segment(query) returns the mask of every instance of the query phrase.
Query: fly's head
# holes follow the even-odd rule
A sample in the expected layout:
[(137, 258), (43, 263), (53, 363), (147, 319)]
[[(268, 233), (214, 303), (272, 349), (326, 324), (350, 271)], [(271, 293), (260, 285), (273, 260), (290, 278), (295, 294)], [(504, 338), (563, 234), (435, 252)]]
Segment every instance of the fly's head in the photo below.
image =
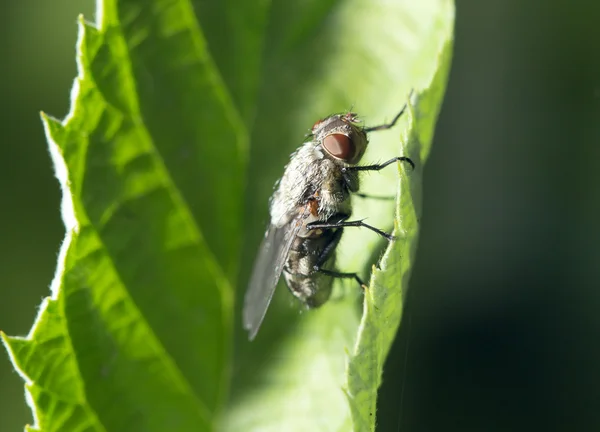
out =
[(356, 114), (350, 112), (345, 114), (336, 114), (319, 121), (315, 123), (312, 129), (312, 133), (316, 142), (330, 158), (345, 165), (354, 165), (358, 163), (362, 157), (366, 149), (368, 143), (366, 134), (364, 130), (358, 123), (358, 118)]

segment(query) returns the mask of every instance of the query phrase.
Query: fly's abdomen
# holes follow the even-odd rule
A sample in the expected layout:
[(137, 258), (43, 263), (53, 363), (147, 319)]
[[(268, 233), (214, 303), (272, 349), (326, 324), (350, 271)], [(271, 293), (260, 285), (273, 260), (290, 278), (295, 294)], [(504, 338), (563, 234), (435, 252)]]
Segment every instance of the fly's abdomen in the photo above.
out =
[(318, 236), (309, 238), (297, 237), (292, 247), (283, 273), (288, 287), (294, 296), (311, 308), (320, 306), (329, 299), (332, 289), (332, 277), (316, 271), (315, 266), (325, 269), (332, 269), (335, 262), (334, 248), (327, 248), (335, 237), (335, 232), (327, 229)]
[(313, 273), (312, 275), (308, 276), (297, 274), (288, 274), (287, 271), (284, 275), (288, 287), (294, 296), (295, 296), (307, 306), (310, 308), (315, 308), (320, 306), (328, 300), (331, 294), (332, 288), (332, 278), (321, 273)]

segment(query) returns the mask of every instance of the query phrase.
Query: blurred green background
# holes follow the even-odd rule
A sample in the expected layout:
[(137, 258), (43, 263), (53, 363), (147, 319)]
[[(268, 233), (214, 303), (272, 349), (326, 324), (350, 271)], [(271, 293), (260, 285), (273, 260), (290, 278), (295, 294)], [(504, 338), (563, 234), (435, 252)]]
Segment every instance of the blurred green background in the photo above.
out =
[[(600, 275), (600, 2), (585, 1), (458, 0), (454, 63), (430, 161), (426, 167), (422, 233), (403, 326), (386, 367), (379, 409), (379, 422), (381, 431), (413, 431), (598, 430), (600, 419)], [(59, 188), (53, 174), (39, 117), (39, 109), (60, 117), (68, 111), (70, 87), (76, 72), (75, 60), (76, 18), (80, 12), (92, 20), (94, 7), (93, 0), (41, 2), (0, 2), (0, 80), (2, 152), (0, 159), (0, 187), (3, 201), (0, 216), (0, 329), (10, 334), (27, 334), (42, 297), (47, 294), (63, 232), (59, 211)], [(23, 399), (23, 384), (4, 354), (0, 354), (0, 432), (21, 430), (32, 419)]]

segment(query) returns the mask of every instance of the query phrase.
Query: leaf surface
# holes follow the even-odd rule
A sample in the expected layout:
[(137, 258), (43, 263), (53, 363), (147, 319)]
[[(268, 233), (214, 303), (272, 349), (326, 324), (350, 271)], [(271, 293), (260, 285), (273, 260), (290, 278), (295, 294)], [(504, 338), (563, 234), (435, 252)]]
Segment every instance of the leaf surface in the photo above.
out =
[[(15, 366), (24, 378), (35, 421), (32, 430), (57, 431), (274, 430), (372, 430), (375, 424), (374, 407), (383, 363), (401, 317), (401, 289), (405, 289), (416, 245), (422, 174), (442, 96), (451, 51), (453, 4), (450, 0), (398, 1), (309, 1), (107, 0), (99, 2), (96, 26), (81, 20), (78, 47), (79, 74), (73, 89), (71, 113), (62, 121), (43, 115), (51, 155), (63, 192), (62, 210), (67, 232), (50, 292), (28, 337), (2, 337)], [(256, 342), (248, 345), (238, 319), (245, 284), (267, 219), (268, 197), (290, 154), (316, 119), (354, 107), (368, 126), (390, 120), (404, 104), (410, 89), (416, 90), (411, 110), (393, 130), (373, 134), (363, 163), (372, 163), (407, 154), (418, 164), (414, 172), (401, 172), (399, 185), (395, 168), (363, 176), (363, 192), (393, 196), (399, 188), (399, 203), (356, 199), (354, 216), (386, 230), (395, 226), (400, 238), (392, 244), (370, 282), (363, 319), (356, 305), (361, 293), (352, 282), (336, 283), (333, 299), (321, 309), (300, 314), (285, 289), (279, 289)], [(348, 231), (339, 247), (338, 262), (343, 271), (359, 271), (366, 280), (385, 243), (367, 230)], [(386, 306), (385, 318), (373, 313)], [(348, 366), (347, 354), (357, 344)]]
[(81, 20), (78, 48), (79, 75), (74, 86), (72, 111), (63, 123), (43, 115), (51, 153), (64, 194), (62, 210), (67, 229), (51, 297), (45, 300), (31, 334), (26, 338), (4, 338), (15, 365), (28, 380), (37, 426), (42, 430), (210, 430), (227, 391), (231, 351), (232, 301), (239, 247), (243, 178), (248, 134), (206, 49), (203, 38), (189, 4), (184, 1), (154, 1), (151, 8), (137, 1), (104, 1), (97, 28)]
[[(400, 155), (410, 156), (418, 166), (401, 181), (408, 182), (414, 191), (414, 203), (404, 204), (397, 217), (420, 212), (421, 180), (445, 86), (453, 36), (454, 5), (451, 1), (432, 1), (418, 2), (308, 2), (309, 6), (288, 13), (274, 5), (272, 16), (276, 17), (266, 46), (264, 74), (268, 79), (260, 94), (258, 115), (252, 134), (248, 178), (249, 190), (246, 225), (246, 276), (262, 232), (258, 229), (267, 221), (267, 206), (256, 204), (265, 202), (290, 153), (298, 146), (298, 137), (307, 132), (316, 119), (351, 108), (361, 115), (366, 125), (376, 125), (392, 119), (405, 103), (410, 90), (414, 89), (414, 111), (402, 118), (394, 129), (371, 134), (369, 147), (362, 162), (366, 164), (385, 161)], [(361, 294), (353, 280), (337, 283), (332, 300), (321, 309), (299, 314), (282, 283), (257, 339), (248, 346), (240, 337), (232, 402), (224, 429), (230, 431), (251, 426), (248, 430), (373, 430), (376, 420), (374, 408), (383, 364), (387, 351), (378, 352), (376, 368), (371, 371), (374, 381), (365, 388), (360, 382), (360, 374), (372, 365), (374, 345), (367, 342), (362, 329), (358, 334), (361, 310), (355, 306)], [(338, 248), (338, 265), (342, 271), (359, 271), (364, 280), (368, 280), (372, 265), (379, 260), (385, 243), (370, 231), (348, 228)], [(353, 219), (362, 219), (379, 228), (392, 230), (397, 209), (392, 201), (356, 199)], [(365, 174), (361, 180), (363, 192), (392, 197), (398, 192), (398, 174), (393, 165), (380, 172)], [(403, 271), (385, 282), (399, 293), (406, 286), (416, 246), (418, 226), (413, 215), (412, 222), (401, 229), (411, 231), (408, 237), (399, 239), (392, 247), (410, 250), (410, 260), (402, 260)], [(401, 316), (402, 304), (398, 295), (398, 302), (390, 304), (393, 309), (387, 339), (393, 339)], [(353, 353), (346, 378), (347, 357), (340, 352), (342, 348)], [(368, 402), (368, 408), (355, 409), (363, 401)], [(374, 319), (370, 313), (361, 329)], [(344, 396), (342, 388), (350, 395), (349, 400)], [(357, 334), (362, 335), (355, 349)]]
[(405, 297), (416, 252), (421, 214), (422, 190), (422, 170), (430, 150), (435, 122), (443, 96), (450, 63), (452, 45), (449, 40), (440, 53), (435, 75), (427, 87), (417, 92), (416, 105), (409, 105), (408, 124), (403, 140), (406, 154), (414, 155), (415, 161), (422, 169), (417, 168), (413, 171), (405, 165), (400, 169), (393, 233), (396, 239), (389, 245), (377, 266), (373, 267), (370, 283), (364, 297), (362, 318), (354, 351), (350, 358), (347, 371), (347, 394), (356, 431), (375, 430), (377, 393), (381, 382), (384, 364), (401, 322)]

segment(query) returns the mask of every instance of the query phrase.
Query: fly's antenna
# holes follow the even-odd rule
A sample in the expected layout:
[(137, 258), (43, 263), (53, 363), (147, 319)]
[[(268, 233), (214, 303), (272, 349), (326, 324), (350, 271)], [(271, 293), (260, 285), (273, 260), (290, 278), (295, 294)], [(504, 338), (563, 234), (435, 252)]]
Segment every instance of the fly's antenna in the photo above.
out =
[[(395, 126), (396, 123), (404, 113), (408, 105), (408, 102), (406, 102), (398, 114), (394, 118), (390, 123), (365, 128), (364, 131), (367, 133), (375, 131), (384, 130), (390, 129)], [(414, 91), (412, 88), (408, 96), (409, 101), (411, 99)]]

